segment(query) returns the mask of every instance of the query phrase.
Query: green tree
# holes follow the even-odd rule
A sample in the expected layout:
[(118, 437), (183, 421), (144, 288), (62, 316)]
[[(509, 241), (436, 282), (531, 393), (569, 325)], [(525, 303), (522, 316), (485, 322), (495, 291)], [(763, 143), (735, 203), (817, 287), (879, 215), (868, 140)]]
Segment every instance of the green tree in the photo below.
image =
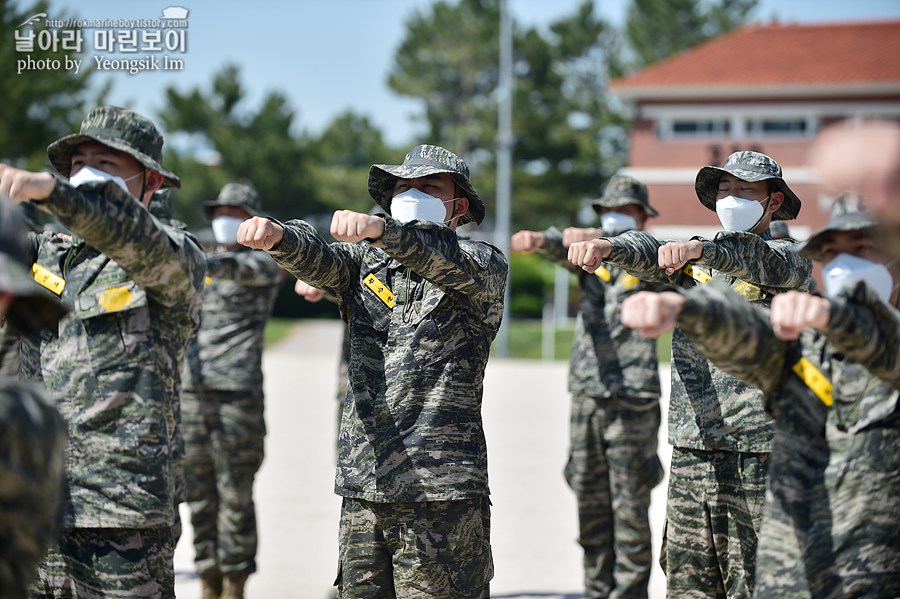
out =
[[(573, 14), (550, 25), (549, 30), (514, 30), (514, 60), (515, 66), (513, 220), (516, 227), (571, 223), (582, 200), (597, 194), (601, 182), (625, 161), (626, 120), (607, 100), (605, 87), (610, 75), (618, 73), (619, 38), (616, 31), (594, 14), (593, 3), (585, 0)], [(443, 144), (465, 157), (474, 173), (475, 184), (489, 203), (494, 191), (494, 154), (497, 122), (496, 91), (498, 80), (499, 8), (498, 0), (461, 0), (457, 3), (438, 2), (425, 11), (416, 11), (407, 22), (407, 35), (396, 53), (388, 84), (398, 93), (424, 100), (429, 142)]]
[(633, 68), (639, 68), (668, 57), (708, 39), (728, 31), (744, 23), (757, 4), (758, 0), (632, 0), (627, 11), (625, 30), (634, 58)]
[(216, 196), (221, 186), (230, 181), (243, 181), (253, 184), (261, 195), (266, 212), (281, 218), (291, 218), (321, 211), (324, 207), (318, 199), (310, 170), (310, 159), (302, 137), (292, 132), (296, 114), (281, 92), (268, 92), (257, 110), (241, 110), (245, 94), (238, 67), (229, 64), (215, 74), (209, 90), (194, 89), (183, 94), (171, 87), (166, 90), (166, 105), (160, 116), (168, 132), (191, 134), (214, 152), (215, 159), (211, 161), (180, 151), (168, 152), (172, 166), (183, 179), (183, 189), (175, 195), (177, 214), (191, 225), (202, 223), (202, 203)]
[(367, 180), (370, 165), (392, 161), (403, 150), (392, 150), (385, 144), (381, 131), (370, 122), (368, 118), (349, 111), (337, 116), (317, 139), (311, 140), (307, 146), (312, 162), (313, 181), (322, 204), (331, 210), (346, 209), (367, 212), (376, 206), (368, 192)]
[[(47, 29), (45, 19), (23, 26), (27, 19), (39, 13), (48, 13), (48, 4), (42, 1), (21, 8), (9, 0), (0, 0), (0, 79), (3, 83), (0, 116), (0, 161), (9, 162), (25, 168), (38, 169), (50, 166), (46, 156), (46, 147), (50, 142), (77, 129), (90, 104), (100, 103), (108, 88), (91, 93), (88, 83), (92, 70), (83, 65), (77, 75), (65, 70), (65, 57), (82, 60), (84, 55), (60, 48), (57, 52), (41, 50), (40, 44), (35, 43), (32, 52), (17, 52), (16, 47), (16, 33), (24, 35), (31, 31), (35, 37)], [(59, 69), (35, 68), (20, 70), (19, 61), (26, 61), (30, 58), (34, 67), (47, 60), (59, 60), (63, 66)], [(48, 16), (55, 18), (66, 18), (70, 15), (55, 11)]]
[(460, 155), (467, 155), (491, 142), (496, 126), (496, 103), (493, 96), (498, 80), (499, 8), (498, 0), (461, 0), (456, 4), (440, 0), (425, 10), (415, 10), (406, 23), (406, 36), (395, 54), (388, 80), (389, 86), (399, 94), (425, 99), (426, 139), (433, 143), (443, 143)]

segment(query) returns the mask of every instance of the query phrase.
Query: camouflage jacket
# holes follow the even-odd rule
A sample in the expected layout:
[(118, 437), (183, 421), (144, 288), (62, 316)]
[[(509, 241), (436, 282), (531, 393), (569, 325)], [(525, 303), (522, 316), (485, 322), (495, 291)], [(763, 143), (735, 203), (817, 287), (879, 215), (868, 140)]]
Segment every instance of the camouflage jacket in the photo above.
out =
[[(770, 451), (773, 429), (771, 420), (764, 412), (762, 392), (725, 373), (708, 361), (680, 327), (676, 327), (672, 340), (672, 384), (668, 422), (670, 443), (676, 447), (721, 451), (766, 452)], [(658, 266), (658, 248), (664, 244), (645, 232), (629, 231), (611, 239), (613, 250), (608, 261), (624, 268), (631, 274), (643, 280), (667, 283), (681, 287), (692, 287), (716, 279), (734, 288), (746, 298), (758, 304), (767, 305), (772, 295), (791, 289), (806, 291), (814, 285), (811, 275), (812, 262), (789, 250), (795, 242), (789, 239), (772, 240), (768, 232), (761, 236), (744, 232), (719, 233), (714, 240), (703, 240), (703, 258), (670, 276)]]
[(89, 184), (77, 189), (59, 180), (52, 194), (42, 203), (79, 237), (71, 239), (48, 233), (32, 236), (32, 258), (40, 270), (36, 276), (49, 285), (65, 283), (59, 298), (70, 311), (60, 322), (57, 331), (30, 337), (22, 344), (22, 373), (43, 381), (68, 425), (69, 442), (66, 459), (68, 494), (64, 526), (69, 527), (114, 528), (139, 528), (171, 525), (173, 514), (173, 480), (172, 454), (175, 430), (174, 411), (184, 350), (198, 323), (205, 266), (204, 254), (194, 238), (182, 230), (163, 224), (114, 183)]
[(655, 339), (641, 339), (636, 332), (622, 324), (620, 318), (621, 302), (636, 291), (656, 289), (657, 285), (644, 283), (615, 266), (608, 264), (592, 275), (568, 262), (567, 250), (562, 243), (562, 233), (554, 227), (544, 231), (545, 242), (540, 251), (549, 259), (577, 275), (582, 291), (582, 295), (576, 322), (569, 373), (569, 390), (571, 394), (602, 398), (617, 396), (636, 398), (660, 398), (660, 388)]
[(280, 283), (280, 270), (276, 262), (266, 253), (242, 248), (234, 251), (218, 250), (208, 255), (206, 283), (204, 287), (200, 326), (188, 349), (182, 381), (185, 390), (209, 389), (233, 391), (262, 390), (263, 380), (262, 368), (263, 332), (266, 322), (271, 314)]
[(351, 339), (349, 383), (342, 414), (335, 491), (340, 495), (380, 502), (455, 500), (488, 495), (486, 447), (481, 415), (484, 372), (491, 344), (501, 322), (508, 266), (501, 252), (486, 243), (460, 240), (450, 228), (419, 220), (403, 225), (387, 216), (380, 249), (366, 243), (327, 243), (304, 221), (287, 222), (283, 242), (270, 253), (295, 276), (338, 297), (342, 317), (349, 323)]
[[(896, 426), (900, 420), (898, 410), (900, 371), (893, 367), (890, 352), (872, 351), (865, 354), (866, 363), (853, 361), (828, 340), (845, 336), (857, 337), (856, 322), (869, 332), (878, 326), (875, 311), (864, 308), (862, 303), (852, 306), (846, 303), (837, 304), (823, 332), (807, 329), (796, 342), (781, 341), (774, 336), (767, 312), (746, 302), (729, 290), (708, 286), (685, 292), (686, 302), (677, 322), (708, 357), (724, 370), (761, 389), (766, 394), (768, 410), (779, 420), (813, 419), (823, 421), (817, 427), (832, 447), (840, 448), (838, 452), (852, 451), (852, 436), (861, 431)], [(895, 329), (892, 340), (895, 348), (899, 340)], [(874, 294), (869, 298), (863, 298), (863, 302), (878, 301)], [(872, 372), (880, 372), (885, 380), (880, 380)], [(797, 406), (802, 406), (807, 413), (798, 413)]]

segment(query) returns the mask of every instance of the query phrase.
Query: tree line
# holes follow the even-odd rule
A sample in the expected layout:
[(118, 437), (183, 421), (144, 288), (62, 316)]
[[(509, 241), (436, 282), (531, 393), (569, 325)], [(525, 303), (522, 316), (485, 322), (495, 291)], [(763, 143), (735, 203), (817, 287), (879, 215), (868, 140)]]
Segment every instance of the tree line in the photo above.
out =
[[(758, 0), (630, 0), (625, 24), (617, 29), (599, 15), (591, 0), (586, 0), (571, 13), (543, 27), (514, 27), (514, 228), (572, 224), (583, 201), (598, 196), (605, 179), (626, 163), (629, 111), (606, 92), (607, 82), (742, 24), (752, 12)], [(366, 189), (367, 169), (373, 163), (398, 160), (409, 147), (389, 148), (381, 132), (365, 115), (348, 112), (340, 115), (318, 136), (298, 132), (298, 113), (288, 97), (276, 90), (267, 92), (257, 106), (248, 106), (239, 67), (225, 64), (209, 81), (183, 93), (171, 87), (163, 90), (163, 108), (153, 117), (169, 135), (187, 134), (209, 152), (175, 151), (167, 143), (166, 164), (180, 175), (185, 185), (175, 193), (176, 215), (193, 227), (203, 226), (201, 203), (215, 196), (224, 183), (238, 179), (256, 185), (270, 214), (281, 218), (323, 215), (341, 207), (367, 212), (373, 205)], [(410, 13), (387, 76), (387, 84), (397, 94), (422, 101), (424, 135), (408, 143), (428, 142), (448, 147), (466, 159), (491, 214), (495, 184), (494, 150), (496, 138), (500, 0), (441, 0)], [(103, 102), (109, 90), (92, 85), (90, 69), (75, 75), (51, 70), (15, 75), (15, 28), (32, 14), (48, 11), (46, 1), (19, 8), (10, 0), (0, 0), (0, 51), (0, 81), (4, 81), (4, 106), (0, 114), (0, 159), (31, 168), (49, 167), (44, 150), (49, 141), (76, 130), (89, 106)], [(34, 50), (35, 59), (62, 55)]]

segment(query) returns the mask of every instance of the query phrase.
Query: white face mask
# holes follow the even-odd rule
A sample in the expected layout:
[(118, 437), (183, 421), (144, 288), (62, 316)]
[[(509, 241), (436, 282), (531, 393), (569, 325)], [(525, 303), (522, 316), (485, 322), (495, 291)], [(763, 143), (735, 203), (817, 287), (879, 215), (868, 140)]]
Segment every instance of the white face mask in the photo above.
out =
[(835, 297), (841, 290), (855, 286), (860, 281), (864, 281), (883, 301), (888, 302), (894, 287), (893, 279), (886, 265), (874, 262), (846, 253), (841, 253), (823, 267), (823, 277), (827, 297)]
[(425, 193), (415, 188), (411, 188), (393, 197), (391, 204), (391, 216), (402, 223), (405, 224), (413, 220), (420, 220), (444, 224), (448, 223), (453, 218), (445, 220), (446, 212), (445, 204), (458, 198), (445, 201)]
[(143, 170), (127, 178), (119, 177), (89, 166), (82, 166), (76, 173), (69, 178), (69, 183), (76, 188), (87, 183), (97, 182), (112, 181), (116, 183), (125, 193), (130, 193), (127, 186), (126, 182), (131, 180), (143, 174)]
[(728, 231), (750, 231), (759, 223), (765, 212), (762, 204), (769, 196), (760, 201), (742, 199), (734, 196), (728, 196), (716, 201), (716, 211), (723, 228)]
[(626, 231), (637, 229), (638, 227), (636, 220), (629, 215), (617, 212), (607, 212), (601, 216), (601, 228), (604, 235), (615, 236)]
[(220, 216), (213, 219), (211, 224), (215, 240), (220, 244), (225, 245), (235, 245), (237, 242), (237, 237), (238, 229), (243, 220), (241, 219), (229, 216)]

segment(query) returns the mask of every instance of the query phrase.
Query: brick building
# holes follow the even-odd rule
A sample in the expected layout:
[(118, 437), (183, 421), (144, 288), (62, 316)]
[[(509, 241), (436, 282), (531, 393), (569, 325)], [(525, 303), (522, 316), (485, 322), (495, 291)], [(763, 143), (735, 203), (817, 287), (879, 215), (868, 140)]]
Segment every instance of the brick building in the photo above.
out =
[(630, 134), (629, 167), (626, 172), (648, 184), (652, 204), (659, 210), (661, 216), (651, 221), (653, 233), (662, 238), (675, 238), (720, 230), (716, 215), (699, 204), (692, 186), (701, 165), (720, 165), (733, 150), (751, 149), (770, 155), (783, 166), (785, 179), (804, 202), (798, 219), (789, 223), (793, 237), (803, 238), (826, 222), (832, 199), (818, 189), (814, 173), (806, 165), (807, 148), (817, 132), (827, 124), (844, 119), (888, 118), (900, 120), (900, 21), (811, 25), (756, 24), (736, 29), (613, 82), (610, 89), (623, 100), (634, 105), (634, 123)]

